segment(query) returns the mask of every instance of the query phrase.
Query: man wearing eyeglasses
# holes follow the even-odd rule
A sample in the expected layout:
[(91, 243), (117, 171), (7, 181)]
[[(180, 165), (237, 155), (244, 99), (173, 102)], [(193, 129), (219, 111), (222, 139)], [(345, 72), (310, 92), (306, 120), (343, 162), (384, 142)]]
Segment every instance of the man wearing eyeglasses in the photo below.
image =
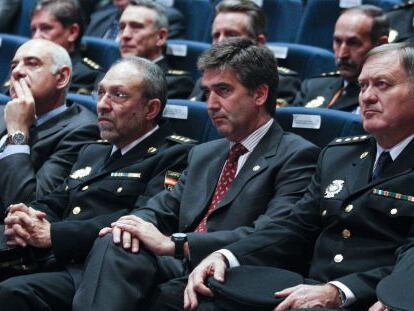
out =
[(172, 135), (166, 128), (157, 125), (166, 102), (166, 84), (164, 75), (158, 66), (147, 60), (133, 57), (124, 59), (115, 64), (107, 73), (98, 88), (98, 121), (101, 137), (108, 142), (98, 142), (89, 144), (82, 149), (69, 177), (51, 194), (31, 203), (30, 207), (20, 204), (10, 206), (8, 215), (5, 220), (5, 234), (8, 245), (25, 248), (30, 255), (25, 257), (26, 264), (34, 266), (35, 272), (44, 272), (9, 278), (1, 284), (0, 297), (17, 288), (24, 295), (37, 297), (37, 293), (41, 292), (42, 298), (33, 304), (28, 300), (18, 298), (16, 310), (23, 310), (30, 304), (30, 308), (41, 309), (48, 303), (52, 309), (58, 308), (54, 303), (56, 297), (64, 297), (70, 300), (64, 302), (70, 304), (71, 297), (68, 293), (67, 286), (73, 287), (75, 282), (80, 275), (82, 264), (100, 230), (131, 210), (139, 207), (155, 194), (165, 189), (171, 189), (186, 165), (187, 152), (191, 148), (190, 139)]

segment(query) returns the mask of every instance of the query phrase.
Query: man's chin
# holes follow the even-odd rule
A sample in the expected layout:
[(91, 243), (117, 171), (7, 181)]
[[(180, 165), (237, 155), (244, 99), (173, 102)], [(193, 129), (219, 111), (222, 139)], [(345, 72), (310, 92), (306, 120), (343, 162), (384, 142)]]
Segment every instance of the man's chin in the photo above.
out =
[(345, 67), (340, 67), (342, 68), (338, 68), (338, 70), (343, 78), (348, 81), (353, 81), (357, 79), (359, 73), (353, 68)]

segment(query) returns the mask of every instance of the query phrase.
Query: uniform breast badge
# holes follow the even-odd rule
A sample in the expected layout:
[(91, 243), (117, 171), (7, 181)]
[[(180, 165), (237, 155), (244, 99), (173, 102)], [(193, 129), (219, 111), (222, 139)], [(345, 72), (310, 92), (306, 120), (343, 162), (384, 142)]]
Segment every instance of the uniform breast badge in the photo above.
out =
[(344, 180), (333, 180), (331, 184), (329, 185), (328, 186), (325, 191), (325, 195), (324, 198), (332, 198), (341, 191), (342, 191), (344, 182)]
[(325, 98), (322, 96), (317, 96), (315, 99), (311, 100), (305, 104), (305, 107), (310, 108), (317, 108), (323, 105)]
[(69, 176), (74, 179), (79, 179), (87, 176), (91, 174), (92, 168), (88, 166), (83, 168), (82, 168), (75, 171)]

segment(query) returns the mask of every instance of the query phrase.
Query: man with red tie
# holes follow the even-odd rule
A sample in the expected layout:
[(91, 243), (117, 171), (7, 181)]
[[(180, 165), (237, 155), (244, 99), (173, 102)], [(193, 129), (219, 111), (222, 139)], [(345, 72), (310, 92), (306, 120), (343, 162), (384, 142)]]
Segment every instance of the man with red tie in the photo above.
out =
[(186, 274), (208, 253), (245, 237), (274, 219), (288, 214), (292, 206), (301, 196), (311, 177), (318, 152), (316, 147), (296, 135), (284, 132), (273, 118), (278, 78), (275, 74), (277, 64), (270, 50), (247, 39), (235, 38), (212, 46), (199, 60), (199, 66), (203, 74), (202, 86), (208, 97), (207, 104), (210, 117), (219, 131), (225, 138), (200, 145), (194, 148), (189, 155), (189, 164), (173, 191), (154, 196), (145, 206), (122, 218), (100, 232), (101, 238), (97, 239), (89, 255), (81, 282), (73, 302), (73, 310), (137, 310), (141, 308), (157, 284)]

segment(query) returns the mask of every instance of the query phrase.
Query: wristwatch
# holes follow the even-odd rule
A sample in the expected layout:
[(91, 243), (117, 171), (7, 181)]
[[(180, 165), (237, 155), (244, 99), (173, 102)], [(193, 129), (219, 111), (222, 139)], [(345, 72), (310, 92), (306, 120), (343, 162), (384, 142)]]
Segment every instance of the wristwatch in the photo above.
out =
[(26, 143), (26, 136), (23, 132), (19, 131), (17, 131), (12, 134), (9, 134), (8, 139), (8, 143), (12, 145), (25, 145)]
[(184, 259), (184, 245), (187, 240), (187, 235), (184, 233), (173, 233), (171, 236), (171, 240), (174, 242), (175, 246), (175, 248), (174, 257), (178, 259)]

